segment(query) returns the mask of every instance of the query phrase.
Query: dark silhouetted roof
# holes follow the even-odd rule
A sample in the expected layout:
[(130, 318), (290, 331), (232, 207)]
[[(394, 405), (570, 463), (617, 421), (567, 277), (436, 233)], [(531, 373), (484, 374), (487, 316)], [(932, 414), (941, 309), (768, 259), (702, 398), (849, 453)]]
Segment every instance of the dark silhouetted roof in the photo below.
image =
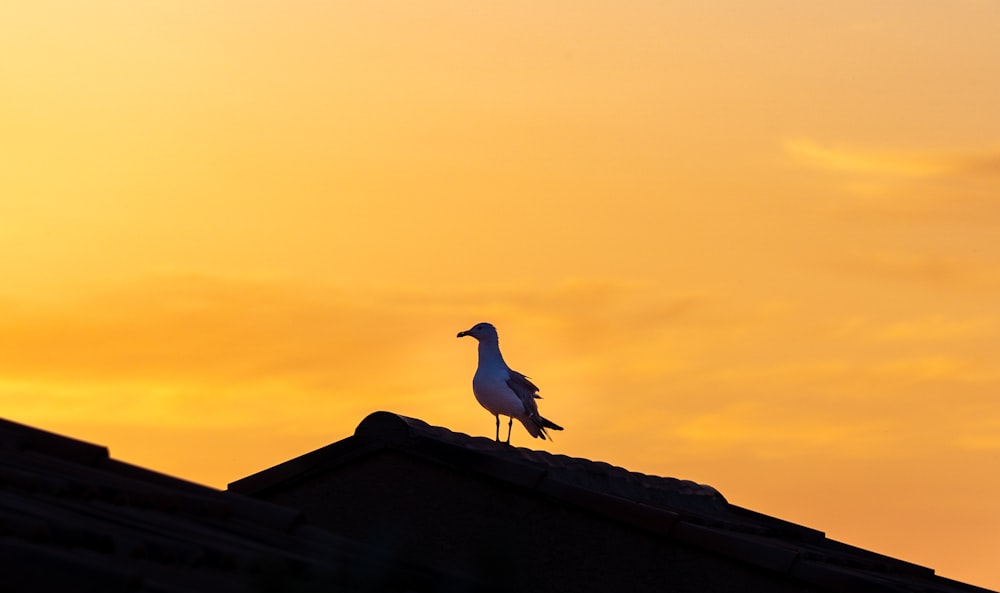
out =
[[(506, 445), (428, 425), (422, 421), (385, 412), (375, 412), (358, 425), (355, 435), (230, 484), (230, 490), (265, 499), (295, 489), (297, 485), (325, 479), (335, 468), (356, 464), (388, 451), (445, 469), (453, 474), (513, 488), (525, 495), (570, 507), (657, 538), (796, 583), (807, 591), (923, 593), (983, 593), (987, 590), (937, 576), (932, 569), (831, 540), (823, 532), (732, 505), (713, 487), (682, 480), (646, 475), (602, 463)], [(324, 501), (314, 501), (321, 509)]]
[(161, 593), (211, 591), (434, 591), (460, 582), (437, 572), (408, 564), (307, 523), (300, 511), (174, 478), (112, 459), (106, 448), (0, 419), (0, 591), (64, 591), (83, 592), (148, 591)]

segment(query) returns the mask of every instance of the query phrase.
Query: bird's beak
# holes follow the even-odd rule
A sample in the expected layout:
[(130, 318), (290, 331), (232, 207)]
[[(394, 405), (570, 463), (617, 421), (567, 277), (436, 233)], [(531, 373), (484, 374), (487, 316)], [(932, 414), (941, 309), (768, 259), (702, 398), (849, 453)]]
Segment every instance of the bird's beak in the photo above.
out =
[(461, 331), (460, 333), (459, 331), (456, 337), (460, 338), (465, 336), (468, 335), (469, 335), (467, 331)]

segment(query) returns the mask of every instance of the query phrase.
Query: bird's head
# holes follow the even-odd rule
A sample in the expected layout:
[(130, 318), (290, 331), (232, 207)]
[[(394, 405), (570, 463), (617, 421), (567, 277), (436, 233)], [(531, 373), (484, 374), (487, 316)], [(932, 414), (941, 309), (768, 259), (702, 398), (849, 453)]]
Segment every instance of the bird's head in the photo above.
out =
[(498, 338), (497, 329), (491, 324), (486, 322), (482, 322), (477, 324), (468, 330), (462, 331), (457, 334), (457, 337), (471, 336), (480, 341), (496, 341)]

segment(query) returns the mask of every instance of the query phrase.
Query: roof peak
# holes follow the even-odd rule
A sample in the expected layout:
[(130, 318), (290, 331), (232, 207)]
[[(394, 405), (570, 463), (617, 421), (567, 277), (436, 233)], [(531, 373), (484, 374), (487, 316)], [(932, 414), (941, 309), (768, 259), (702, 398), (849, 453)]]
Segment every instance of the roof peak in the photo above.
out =
[(516, 483), (531, 488), (539, 488), (543, 482), (603, 493), (656, 507), (682, 508), (694, 513), (711, 513), (726, 505), (726, 500), (716, 488), (687, 480), (643, 474), (607, 463), (499, 443), (485, 437), (476, 437), (429, 424), (421, 420), (386, 411), (376, 411), (364, 418), (352, 436), (235, 482), (229, 487), (239, 491), (255, 492), (278, 486), (288, 480), (295, 480), (340, 462), (348, 449), (370, 448), (376, 450), (391, 448)]

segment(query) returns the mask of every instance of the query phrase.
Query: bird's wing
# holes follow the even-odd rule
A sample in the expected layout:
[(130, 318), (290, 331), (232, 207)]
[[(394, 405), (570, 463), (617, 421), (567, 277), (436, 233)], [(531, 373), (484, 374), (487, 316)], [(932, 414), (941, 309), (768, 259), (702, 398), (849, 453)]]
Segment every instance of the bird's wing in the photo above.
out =
[(537, 395), (538, 389), (524, 374), (509, 369), (509, 377), (506, 382), (508, 386), (518, 397), (522, 402), (527, 412), (537, 414), (537, 406), (533, 399), (540, 399), (541, 396)]

